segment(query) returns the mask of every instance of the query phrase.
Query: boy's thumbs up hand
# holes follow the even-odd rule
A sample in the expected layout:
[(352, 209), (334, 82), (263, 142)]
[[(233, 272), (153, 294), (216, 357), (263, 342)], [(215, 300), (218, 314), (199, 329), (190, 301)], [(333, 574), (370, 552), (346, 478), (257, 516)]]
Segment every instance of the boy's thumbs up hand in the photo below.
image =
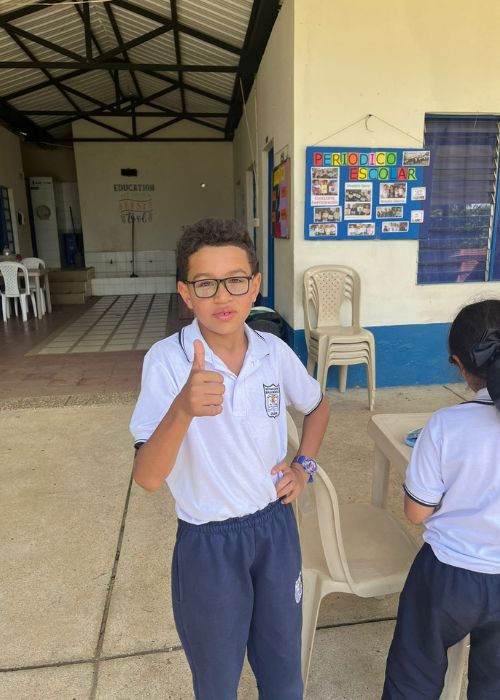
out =
[(214, 416), (222, 413), (223, 396), (225, 388), (222, 375), (216, 372), (205, 370), (205, 350), (202, 342), (197, 339), (194, 343), (194, 357), (191, 371), (187, 381), (178, 397), (179, 405), (182, 411), (191, 417), (208, 416)]
[(205, 352), (203, 344), (200, 340), (196, 339), (193, 344), (194, 350), (194, 357), (192, 369), (195, 370), (205, 370)]

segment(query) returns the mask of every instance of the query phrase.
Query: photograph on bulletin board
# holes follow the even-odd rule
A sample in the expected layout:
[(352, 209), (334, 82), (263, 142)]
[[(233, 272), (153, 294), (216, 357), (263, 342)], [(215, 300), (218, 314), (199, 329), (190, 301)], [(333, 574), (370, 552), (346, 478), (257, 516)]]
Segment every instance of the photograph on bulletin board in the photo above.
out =
[(272, 232), (274, 237), (279, 238), (290, 238), (289, 217), (289, 209), (290, 205), (289, 196), (290, 159), (288, 158), (273, 169), (271, 213)]
[(421, 225), (426, 218), (431, 179), (431, 155), (430, 150), (385, 148), (323, 147), (306, 147), (305, 238), (310, 240), (327, 239), (365, 240), (370, 239), (418, 239)]

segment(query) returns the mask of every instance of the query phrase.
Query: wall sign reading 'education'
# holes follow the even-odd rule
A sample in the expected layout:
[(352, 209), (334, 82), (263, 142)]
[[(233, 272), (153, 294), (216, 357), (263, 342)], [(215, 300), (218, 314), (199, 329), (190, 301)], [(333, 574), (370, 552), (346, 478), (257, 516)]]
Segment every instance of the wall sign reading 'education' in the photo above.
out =
[(313, 240), (358, 239), (376, 238), (381, 239), (415, 239), (419, 237), (419, 229), (427, 215), (431, 177), (430, 150), (379, 149), (340, 147), (307, 147), (306, 153), (305, 238)]
[(151, 223), (153, 219), (153, 207), (152, 194), (155, 190), (155, 184), (127, 184), (122, 183), (113, 185), (114, 191), (119, 193), (118, 206), (122, 223)]

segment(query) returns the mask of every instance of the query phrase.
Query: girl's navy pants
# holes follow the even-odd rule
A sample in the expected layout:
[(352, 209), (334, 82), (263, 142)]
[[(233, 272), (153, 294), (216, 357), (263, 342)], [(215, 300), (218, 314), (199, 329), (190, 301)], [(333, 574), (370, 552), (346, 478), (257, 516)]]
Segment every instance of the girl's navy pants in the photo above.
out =
[(301, 561), (297, 527), (291, 506), (276, 501), (252, 515), (199, 525), (179, 521), (172, 565), (172, 594), (175, 623), (192, 672), (195, 700), (235, 700), (245, 653), (256, 677), (260, 700), (302, 700), (301, 656), (302, 592)]
[(467, 697), (471, 700), (500, 700), (500, 574), (480, 573), (444, 564), (437, 559), (429, 545), (425, 544), (416, 557), (401, 595), (395, 632), (388, 656), (383, 700), (439, 700), (447, 668), (447, 649), (470, 633), (470, 644)]

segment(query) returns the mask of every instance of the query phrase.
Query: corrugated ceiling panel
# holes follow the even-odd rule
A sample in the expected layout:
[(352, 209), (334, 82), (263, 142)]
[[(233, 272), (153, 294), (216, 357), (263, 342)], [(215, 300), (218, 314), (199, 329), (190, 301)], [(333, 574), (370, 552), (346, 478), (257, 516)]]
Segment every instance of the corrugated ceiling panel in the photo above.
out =
[(7, 69), (0, 71), (0, 94), (5, 95), (16, 92), (22, 89), (33, 86), (40, 82), (45, 77), (41, 71), (35, 70), (25, 70)]
[(160, 91), (168, 87), (168, 83), (147, 74), (141, 72), (137, 72), (136, 75), (140, 85), (145, 95), (150, 95)]
[(135, 62), (146, 63), (176, 63), (176, 57), (172, 31), (166, 34), (152, 39), (145, 43), (133, 48), (128, 51), (129, 59)]
[(12, 106), (19, 110), (28, 109), (36, 109), (41, 110), (45, 109), (54, 110), (62, 110), (73, 109), (68, 101), (56, 88), (51, 86), (38, 91), (34, 94), (25, 95), (9, 101)]
[(204, 117), (200, 120), (206, 124), (211, 124), (213, 125), (224, 129), (226, 124), (226, 119), (222, 118), (221, 118)]
[(0, 28), (0, 53), (2, 62), (12, 60), (19, 61), (25, 59), (26, 55), (7, 33), (4, 29)]
[(1, 7), (2, 14), (8, 12), (19, 9), (23, 7), (26, 7), (32, 4), (32, 0), (1, 0), (0, 9)]
[[(83, 57), (85, 53), (85, 42), (82, 21), (78, 14), (74, 5), (64, 3), (60, 5), (51, 6), (11, 22), (15, 26), (34, 34), (46, 40), (79, 54)], [(58, 54), (60, 60), (62, 55)]]
[(131, 0), (132, 4), (139, 5), (145, 9), (158, 14), (167, 19), (171, 18), (171, 8), (169, 0)]
[(242, 47), (245, 38), (252, 7), (253, 0), (178, 0), (178, 17), (180, 22), (237, 46)]
[[(97, 4), (91, 4), (90, 9), (90, 17), (92, 30), (100, 49), (103, 53), (113, 49), (117, 44), (116, 38), (105, 9), (103, 5)], [(94, 55), (98, 55), (100, 53), (93, 42), (93, 51)]]
[(209, 111), (218, 112), (224, 111), (229, 109), (229, 107), (219, 102), (197, 94), (190, 91), (186, 91), (186, 102), (188, 111), (197, 112), (205, 112)]
[(163, 107), (177, 111), (181, 111), (182, 109), (181, 98), (180, 91), (177, 90), (162, 96), (154, 99), (154, 103)]
[(214, 73), (191, 73), (184, 73), (186, 82), (193, 86), (215, 94), (226, 99), (230, 99), (232, 94), (235, 78), (235, 74)]
[(158, 22), (153, 21), (145, 17), (140, 14), (140, 7), (138, 7), (139, 13), (131, 12), (120, 7), (113, 6), (113, 12), (122, 36), (124, 42), (130, 41), (148, 32), (156, 29), (160, 26)]
[(90, 71), (65, 81), (64, 84), (73, 88), (96, 99), (104, 101), (114, 101), (115, 90), (114, 89), (114, 84), (108, 71)]
[(240, 55), (229, 52), (203, 41), (197, 39), (181, 32), (180, 36), (181, 56), (184, 63), (190, 65), (238, 65)]

